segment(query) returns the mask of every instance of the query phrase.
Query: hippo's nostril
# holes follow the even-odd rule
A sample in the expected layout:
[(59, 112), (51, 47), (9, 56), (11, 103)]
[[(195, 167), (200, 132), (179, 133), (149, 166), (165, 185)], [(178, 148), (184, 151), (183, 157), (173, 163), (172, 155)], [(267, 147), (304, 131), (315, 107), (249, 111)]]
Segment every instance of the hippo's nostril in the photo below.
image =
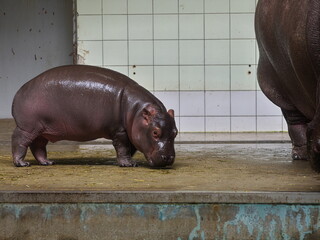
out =
[(174, 158), (174, 156), (170, 155), (166, 156), (168, 155), (161, 155), (161, 159), (165, 162), (171, 164), (173, 162)]

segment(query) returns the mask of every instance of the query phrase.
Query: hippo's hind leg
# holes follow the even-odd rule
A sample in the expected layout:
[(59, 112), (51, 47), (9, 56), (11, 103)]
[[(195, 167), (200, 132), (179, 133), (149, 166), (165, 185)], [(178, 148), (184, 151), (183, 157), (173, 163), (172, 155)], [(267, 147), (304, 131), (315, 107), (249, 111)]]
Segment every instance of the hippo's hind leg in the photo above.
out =
[(288, 125), (289, 136), (290, 136), (293, 145), (292, 150), (292, 159), (296, 160), (301, 159), (307, 159), (307, 140), (306, 136), (307, 124), (308, 120), (298, 111), (290, 101), (290, 100), (286, 98), (285, 91), (282, 90), (281, 85), (281, 81), (277, 73), (270, 62), (263, 48), (259, 47), (260, 55), (257, 73), (258, 81), (261, 89), (266, 96), (276, 105), (280, 107)]
[(118, 133), (117, 133), (113, 140), (113, 145), (115, 149), (117, 154), (117, 158), (118, 164), (120, 167), (136, 167), (137, 165), (137, 163), (135, 161), (131, 160), (131, 156), (133, 156), (136, 151), (136, 149), (132, 144), (129, 139), (126, 132), (120, 132)]
[(17, 127), (16, 127), (12, 135), (12, 150), (13, 162), (15, 166), (20, 167), (30, 166), (29, 162), (24, 161), (27, 151), (27, 150), (33, 139), (32, 138), (32, 134), (29, 133), (24, 131)]
[(292, 159), (295, 160), (307, 160), (308, 158), (307, 145), (307, 124), (309, 121), (306, 117), (301, 114), (298, 110), (295, 111), (282, 109), (283, 114), (286, 120), (288, 127), (289, 136), (290, 136), (292, 143)]
[(318, 107), (315, 114), (313, 119), (308, 125), (307, 135), (308, 143), (308, 158), (310, 162), (311, 166), (315, 171), (320, 172), (320, 107)]
[(47, 159), (47, 155), (46, 146), (48, 142), (49, 141), (45, 138), (41, 136), (39, 136), (31, 143), (30, 148), (32, 153), (35, 158), (41, 165), (45, 165), (45, 166), (54, 164), (54, 161), (51, 161)]

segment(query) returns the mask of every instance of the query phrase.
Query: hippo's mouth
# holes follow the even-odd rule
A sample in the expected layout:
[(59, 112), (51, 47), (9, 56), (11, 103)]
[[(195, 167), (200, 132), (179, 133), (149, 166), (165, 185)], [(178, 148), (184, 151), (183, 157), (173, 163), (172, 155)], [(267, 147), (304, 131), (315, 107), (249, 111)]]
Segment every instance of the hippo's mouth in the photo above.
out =
[(150, 167), (155, 167), (154, 160), (153, 162), (152, 158), (148, 157), (150, 158), (147, 158), (148, 163)]
[(158, 154), (156, 155), (159, 155), (155, 158), (152, 154), (148, 156), (147, 155), (145, 156), (148, 162), (150, 167), (155, 168), (162, 168), (170, 166), (172, 166), (173, 162), (174, 162), (174, 158), (173, 156), (169, 156)]
[(152, 154), (148, 155), (150, 156), (146, 155), (145, 156), (145, 157), (150, 167), (154, 167), (152, 168), (156, 167), (155, 161), (152, 156)]

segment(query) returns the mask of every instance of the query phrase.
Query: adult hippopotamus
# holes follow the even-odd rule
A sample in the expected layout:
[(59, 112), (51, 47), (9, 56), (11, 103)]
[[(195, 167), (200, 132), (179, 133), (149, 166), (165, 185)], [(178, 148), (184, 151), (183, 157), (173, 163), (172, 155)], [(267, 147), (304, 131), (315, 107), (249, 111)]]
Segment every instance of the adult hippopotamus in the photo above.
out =
[(50, 165), (54, 163), (47, 159), (46, 145), (48, 141), (53, 142), (61, 140), (87, 141), (99, 138), (111, 139), (116, 150), (118, 166), (129, 167), (137, 165), (131, 158), (137, 149), (143, 153), (151, 167), (162, 167), (172, 165), (175, 157), (174, 140), (177, 134), (177, 130), (174, 119), (174, 111), (171, 109), (167, 111), (163, 104), (151, 93), (126, 76), (117, 72), (108, 69), (91, 66), (79, 65), (71, 65), (54, 68), (43, 73), (23, 85), (14, 97), (12, 108), (12, 114), (17, 124), (12, 136), (12, 145), (13, 161), (15, 166), (30, 166), (24, 159), (29, 146), (36, 160), (42, 165)]
[(258, 73), (258, 81), (262, 91), (273, 103), (280, 107), (287, 122), (289, 134), (293, 144), (292, 153), (292, 159), (309, 159), (313, 168), (320, 172), (320, 84), (320, 0), (259, 0), (256, 11), (255, 20), (255, 28), (260, 54), (257, 75)]

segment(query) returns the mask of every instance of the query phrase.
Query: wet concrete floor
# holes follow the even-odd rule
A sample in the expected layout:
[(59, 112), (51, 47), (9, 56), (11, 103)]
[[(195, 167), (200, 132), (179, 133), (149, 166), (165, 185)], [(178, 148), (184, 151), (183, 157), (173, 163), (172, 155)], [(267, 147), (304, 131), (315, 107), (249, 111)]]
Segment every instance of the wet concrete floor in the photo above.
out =
[[(132, 168), (121, 168), (116, 165), (115, 151), (109, 141), (97, 141), (82, 143), (68, 142), (64, 141), (48, 145), (48, 157), (57, 163), (52, 166), (39, 166), (29, 151), (26, 158), (33, 166), (25, 168), (18, 168), (13, 166), (11, 158), (11, 134), (15, 124), (10, 120), (0, 120), (0, 190), (27, 190), (132, 190), (137, 191), (141, 190), (200, 191), (320, 191), (320, 175), (311, 170), (308, 161), (292, 161), (290, 157), (291, 145), (286, 134), (265, 134), (270, 139), (275, 136), (274, 141), (267, 141), (265, 136), (250, 134), (239, 135), (235, 134), (220, 134), (222, 141), (218, 141), (214, 134), (207, 138), (201, 138), (202, 134), (196, 135), (181, 134), (176, 145), (176, 161), (171, 168), (159, 169), (153, 169), (148, 166), (141, 153), (136, 154), (134, 158), (138, 163), (140, 167)], [(185, 139), (197, 139), (197, 143)]]

